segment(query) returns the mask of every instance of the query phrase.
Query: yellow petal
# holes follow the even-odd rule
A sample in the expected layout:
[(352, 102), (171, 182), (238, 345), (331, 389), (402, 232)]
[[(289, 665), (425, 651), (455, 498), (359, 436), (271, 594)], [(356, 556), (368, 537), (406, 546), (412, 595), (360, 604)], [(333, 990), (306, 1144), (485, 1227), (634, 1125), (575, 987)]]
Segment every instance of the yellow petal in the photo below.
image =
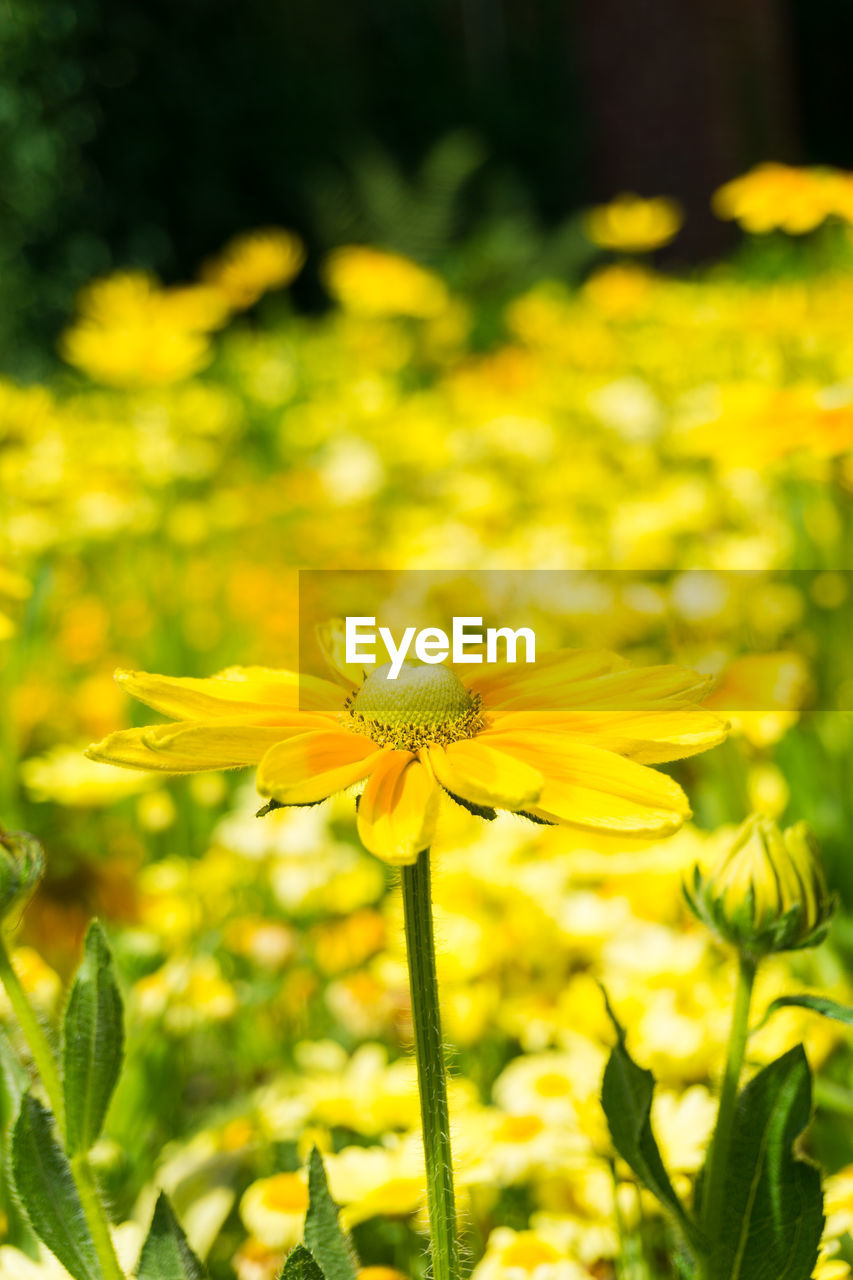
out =
[(365, 737), (341, 731), (322, 730), (300, 734), (271, 748), (261, 761), (258, 772), (258, 790), (261, 795), (273, 798), (284, 804), (301, 804), (314, 803), (342, 790), (368, 776), (384, 752), (376, 743)]
[(430, 845), (434, 832), (438, 810), (440, 793), (428, 769), (407, 751), (385, 751), (369, 778), (359, 803), (358, 814), (358, 827), (360, 838), (367, 849), (381, 859), (395, 865), (415, 862), (419, 853)]
[(541, 793), (530, 811), (549, 820), (599, 830), (610, 830), (628, 834), (667, 834), (677, 829), (690, 813), (687, 797), (677, 783), (666, 775), (609, 751), (547, 733), (491, 734), (490, 739), (504, 751), (540, 769), (545, 779)]
[(580, 651), (564, 651), (558, 654), (546, 655), (532, 667), (514, 666), (494, 675), (468, 681), (469, 688), (482, 694), (487, 711), (598, 711), (609, 710), (625, 712), (636, 710), (691, 705), (706, 695), (714, 680), (687, 668), (671, 665), (633, 668), (615, 654)]
[(316, 625), (315, 632), (318, 642), (328, 666), (353, 688), (359, 688), (371, 670), (371, 666), (358, 663), (349, 663), (346, 658), (345, 629), (345, 619), (335, 618)]
[(452, 794), (477, 805), (509, 809), (525, 808), (538, 799), (543, 785), (543, 777), (535, 765), (526, 763), (497, 749), (497, 743), (489, 746), (478, 738), (451, 744), (446, 748), (435, 746), (429, 748), (428, 755), (438, 781)]
[(527, 711), (492, 713), (492, 727), (482, 735), (487, 739), (494, 733), (521, 730), (547, 731), (589, 740), (589, 744), (612, 751), (644, 764), (662, 763), (696, 754), (717, 745), (726, 738), (728, 723), (717, 714), (697, 706), (689, 705), (676, 710), (606, 711), (591, 712)]
[(469, 688), (481, 694), (487, 706), (502, 706), (529, 695), (538, 700), (540, 706), (547, 702), (548, 690), (556, 686), (597, 678), (609, 672), (627, 667), (627, 661), (615, 654), (606, 651), (560, 650), (538, 656), (535, 665), (504, 665), (487, 673), (464, 679)]
[(288, 736), (302, 732), (305, 727), (301, 719), (289, 727), (280, 724), (264, 726), (184, 723), (150, 726), (117, 732), (87, 749), (86, 754), (90, 759), (126, 767), (178, 773), (243, 767), (257, 764), (272, 746)]
[(142, 702), (165, 715), (182, 720), (199, 720), (244, 716), (248, 718), (261, 717), (270, 720), (277, 712), (320, 711), (340, 711), (345, 696), (342, 690), (330, 682), (289, 672), (255, 668), (235, 668), (204, 679), (171, 677), (142, 672), (116, 671), (116, 679), (125, 690)]
[(157, 770), (172, 772), (174, 768), (167, 768), (162, 758), (147, 745), (144, 738), (147, 728), (135, 728), (112, 733), (101, 741), (89, 746), (84, 753), (87, 758), (97, 762), (146, 771)]

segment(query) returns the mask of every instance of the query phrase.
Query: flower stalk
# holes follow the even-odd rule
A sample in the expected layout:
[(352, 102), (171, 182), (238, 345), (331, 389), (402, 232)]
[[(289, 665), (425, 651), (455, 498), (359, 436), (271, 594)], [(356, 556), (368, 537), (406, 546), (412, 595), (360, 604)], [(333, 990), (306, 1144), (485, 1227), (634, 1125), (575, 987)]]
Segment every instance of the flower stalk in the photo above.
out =
[(432, 1280), (458, 1280), (459, 1262), (444, 1055), (441, 1031), (436, 970), (431, 894), (430, 850), (424, 848), (415, 863), (401, 867), (406, 942), (427, 1182), (428, 1207), (431, 1231)]
[(708, 1158), (706, 1179), (703, 1193), (702, 1222), (706, 1241), (712, 1245), (720, 1230), (725, 1174), (728, 1165), (739, 1082), (743, 1066), (749, 1031), (749, 1015), (758, 962), (753, 956), (741, 953), (738, 960), (738, 974), (731, 1028), (716, 1125)]

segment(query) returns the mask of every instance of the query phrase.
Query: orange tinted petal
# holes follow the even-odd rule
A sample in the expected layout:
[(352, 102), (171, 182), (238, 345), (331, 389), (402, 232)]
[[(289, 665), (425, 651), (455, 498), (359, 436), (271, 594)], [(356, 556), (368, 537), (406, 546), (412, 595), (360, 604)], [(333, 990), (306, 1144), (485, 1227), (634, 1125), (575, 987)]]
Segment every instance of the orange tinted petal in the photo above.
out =
[(259, 793), (285, 804), (299, 804), (314, 803), (348, 787), (368, 776), (384, 753), (371, 739), (342, 731), (328, 731), (322, 730), (299, 734), (270, 748), (260, 763), (257, 782)]
[(415, 862), (420, 851), (428, 847), (433, 837), (438, 810), (440, 793), (428, 769), (407, 751), (386, 751), (369, 778), (358, 806), (358, 830), (365, 847), (379, 858), (391, 864), (409, 864)]
[(476, 805), (509, 809), (517, 809), (527, 807), (540, 796), (544, 778), (533, 762), (527, 763), (498, 749), (498, 742), (487, 744), (479, 738), (453, 743), (447, 747), (433, 746), (428, 750), (429, 759), (438, 780), (450, 793)]

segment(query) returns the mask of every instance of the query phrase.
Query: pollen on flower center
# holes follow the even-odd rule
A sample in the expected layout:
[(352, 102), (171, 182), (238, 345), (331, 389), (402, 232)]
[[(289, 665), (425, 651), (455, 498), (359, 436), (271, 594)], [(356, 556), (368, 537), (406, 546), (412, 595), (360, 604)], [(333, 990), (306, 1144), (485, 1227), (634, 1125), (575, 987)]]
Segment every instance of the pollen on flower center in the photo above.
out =
[(405, 662), (396, 679), (389, 678), (391, 664), (385, 664), (369, 675), (361, 688), (347, 700), (345, 714), (348, 726), (383, 746), (412, 750), (432, 744), (444, 745), (474, 736), (484, 725), (479, 695), (470, 693), (456, 673), (445, 666)]

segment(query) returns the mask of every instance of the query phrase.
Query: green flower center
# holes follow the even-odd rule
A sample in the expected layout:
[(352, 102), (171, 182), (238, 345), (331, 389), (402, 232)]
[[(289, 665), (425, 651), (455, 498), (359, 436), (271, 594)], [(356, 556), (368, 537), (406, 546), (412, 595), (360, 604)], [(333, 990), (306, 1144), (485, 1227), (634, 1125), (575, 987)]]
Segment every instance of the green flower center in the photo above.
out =
[(433, 744), (443, 745), (474, 736), (483, 726), (480, 696), (469, 692), (457, 674), (446, 666), (404, 662), (396, 679), (389, 678), (390, 662), (369, 675), (360, 689), (347, 700), (345, 714), (350, 728), (383, 746), (412, 750)]

